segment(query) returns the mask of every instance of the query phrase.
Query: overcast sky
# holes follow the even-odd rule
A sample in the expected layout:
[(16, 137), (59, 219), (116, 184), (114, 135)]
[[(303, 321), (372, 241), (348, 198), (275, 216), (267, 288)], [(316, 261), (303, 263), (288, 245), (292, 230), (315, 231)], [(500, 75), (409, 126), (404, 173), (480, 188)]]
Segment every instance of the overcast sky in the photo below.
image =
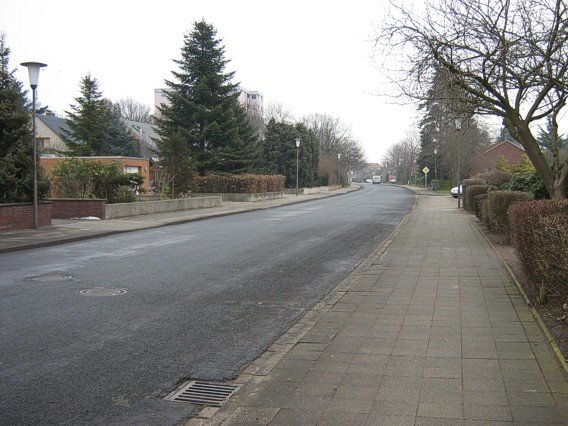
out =
[(230, 60), (227, 71), (236, 71), (235, 80), (247, 89), (260, 91), (265, 96), (265, 103), (280, 102), (297, 117), (312, 113), (323, 113), (337, 117), (352, 128), (353, 136), (363, 145), (368, 161), (379, 162), (388, 147), (402, 139), (407, 131), (415, 127), (416, 115), (414, 107), (395, 105), (390, 99), (376, 95), (386, 92), (377, 66), (382, 58), (374, 58), (373, 35), (383, 13), (384, 1), (357, 1), (289, 0), (285, 2), (234, 0), (137, 1), (101, 0), (94, 2), (51, 0), (3, 0), (0, 10), (0, 30), (6, 33), (8, 45), (12, 50), (10, 68), (18, 68), (17, 77), (28, 85), (27, 71), (18, 65), (25, 61), (37, 61), (49, 64), (41, 73), (38, 90), (38, 100), (62, 116), (79, 94), (80, 78), (89, 73), (99, 81), (104, 97), (114, 100), (130, 97), (153, 108), (155, 88), (164, 87), (164, 79), (171, 79), (171, 71), (177, 69), (172, 59), (180, 59), (184, 33), (192, 29), (194, 21), (204, 19), (215, 26), (226, 48), (226, 58)]

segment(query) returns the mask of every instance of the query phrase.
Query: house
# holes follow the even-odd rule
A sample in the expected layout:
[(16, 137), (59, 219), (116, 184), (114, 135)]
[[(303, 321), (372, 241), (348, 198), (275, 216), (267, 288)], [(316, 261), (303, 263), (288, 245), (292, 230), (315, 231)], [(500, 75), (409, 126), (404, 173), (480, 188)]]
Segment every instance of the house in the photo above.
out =
[[(151, 187), (152, 174), (151, 165), (151, 160), (146, 158), (139, 158), (116, 156), (94, 156), (92, 157), (74, 157), (78, 159), (89, 161), (95, 161), (106, 164), (114, 162), (118, 162), (121, 163), (123, 173), (138, 173), (143, 176), (144, 180), (140, 188), (143, 191), (149, 192)], [(61, 162), (69, 159), (71, 157), (40, 157), (40, 165), (44, 170), (48, 178), (51, 178), (53, 171)]]
[(48, 113), (46, 114), (36, 114), (36, 130), (37, 136), (36, 138), (38, 150), (41, 156), (56, 156), (61, 154), (68, 150), (67, 146), (61, 137), (62, 131), (70, 131), (64, 119), (56, 116), (52, 113)]
[(518, 142), (505, 140), (505, 141), (496, 144), (491, 147), (479, 155), (475, 158), (473, 167), (470, 175), (474, 176), (478, 174), (494, 170), (498, 159), (502, 156), (511, 165), (519, 164), (522, 160), (522, 156), (526, 154), (524, 148)]

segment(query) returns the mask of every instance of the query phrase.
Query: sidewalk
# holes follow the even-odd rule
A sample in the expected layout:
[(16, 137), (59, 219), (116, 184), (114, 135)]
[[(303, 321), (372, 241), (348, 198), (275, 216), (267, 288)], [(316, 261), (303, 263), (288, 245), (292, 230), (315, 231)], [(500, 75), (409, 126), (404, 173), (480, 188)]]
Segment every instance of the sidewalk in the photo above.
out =
[(243, 385), (222, 409), (206, 408), (187, 425), (215, 424), (282, 425), (329, 424), (333, 425), (430, 424), (568, 424), (568, 382), (544, 335), (495, 252), (465, 214), (457, 209), (455, 201), (448, 197), (427, 196), (422, 191), (416, 208), (384, 243), (334, 290), (244, 371), (233, 383)]
[(267, 209), (289, 204), (304, 202), (316, 199), (339, 195), (359, 189), (360, 185), (354, 184), (348, 188), (308, 195), (299, 195), (285, 194), (283, 198), (271, 200), (252, 202), (223, 202), (222, 206), (218, 207), (145, 215), (126, 218), (106, 220), (79, 220), (53, 219), (51, 226), (44, 227), (37, 229), (19, 230), (0, 233), (0, 253), (59, 244), (66, 242), (81, 240), (109, 235), (194, 221), (212, 217), (216, 217), (249, 211)]

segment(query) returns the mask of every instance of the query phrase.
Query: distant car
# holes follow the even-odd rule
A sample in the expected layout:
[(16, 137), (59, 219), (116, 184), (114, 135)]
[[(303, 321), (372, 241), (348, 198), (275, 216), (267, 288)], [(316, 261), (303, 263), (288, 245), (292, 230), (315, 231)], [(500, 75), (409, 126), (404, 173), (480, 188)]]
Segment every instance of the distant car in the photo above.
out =
[(370, 179), (366, 179), (365, 182), (368, 183), (372, 183), (373, 182), (372, 179), (368, 178)]
[(459, 190), (459, 195), (460, 197), (463, 196), (463, 190), (462, 185), (459, 185), (459, 187), (457, 186), (451, 189), (451, 193), (452, 197), (457, 199), (458, 197), (458, 192)]
[(372, 178), (372, 183), (375, 184), (380, 184), (381, 182), (381, 176), (379, 175), (373, 175)]

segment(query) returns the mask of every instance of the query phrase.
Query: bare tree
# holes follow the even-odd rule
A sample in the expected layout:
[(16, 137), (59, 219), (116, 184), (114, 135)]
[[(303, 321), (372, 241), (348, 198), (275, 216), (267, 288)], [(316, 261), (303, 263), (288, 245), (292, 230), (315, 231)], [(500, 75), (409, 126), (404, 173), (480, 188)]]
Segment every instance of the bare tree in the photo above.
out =
[(565, 198), (564, 184), (568, 171), (568, 164), (561, 165), (555, 140), (552, 142), (553, 162), (549, 165), (533, 133), (535, 124), (550, 116), (557, 134), (559, 112), (565, 107), (568, 96), (567, 76), (568, 72), (568, 13), (566, 0), (427, 0), (425, 13), (419, 14), (404, 5), (391, 1), (391, 12), (377, 36), (377, 44), (384, 44), (390, 58), (399, 51), (401, 60), (395, 70), (400, 72), (391, 76), (404, 95), (424, 100), (428, 98), (428, 88), (438, 67), (448, 73), (457, 98), (464, 107), (462, 114), (469, 117), (471, 113), (492, 115), (501, 117), (510, 134), (521, 143), (551, 196), (560, 199)]
[(278, 102), (270, 102), (264, 110), (264, 119), (267, 124), (273, 118), (276, 122), (289, 123), (293, 123), (294, 119), (293, 115), (289, 109), (283, 106), (283, 104)]
[(120, 109), (120, 113), (122, 118), (137, 122), (146, 123), (152, 123), (153, 119), (151, 112), (150, 107), (146, 105), (136, 101), (131, 98), (123, 98), (116, 103)]
[(397, 181), (406, 183), (409, 180), (417, 160), (420, 149), (419, 136), (414, 133), (408, 133), (401, 141), (391, 146), (387, 151), (383, 159), (383, 163), (389, 167), (396, 169)]

